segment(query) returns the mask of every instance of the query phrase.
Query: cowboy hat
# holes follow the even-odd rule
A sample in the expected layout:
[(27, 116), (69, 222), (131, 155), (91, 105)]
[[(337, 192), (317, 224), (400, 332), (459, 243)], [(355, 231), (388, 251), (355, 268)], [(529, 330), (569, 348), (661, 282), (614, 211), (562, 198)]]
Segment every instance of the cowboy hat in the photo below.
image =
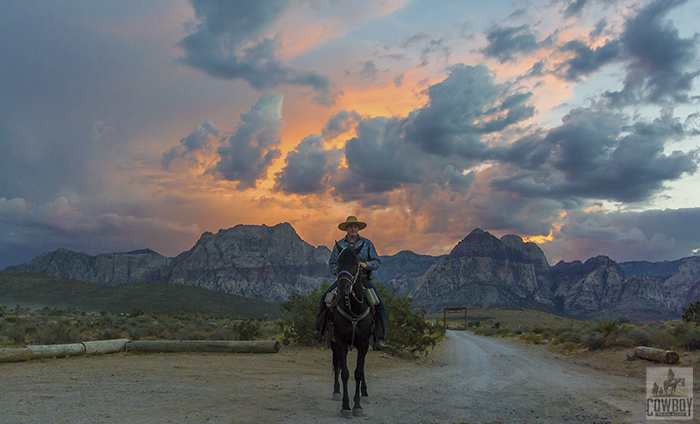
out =
[(348, 224), (354, 224), (358, 225), (359, 229), (360, 230), (364, 229), (368, 225), (364, 222), (360, 222), (355, 216), (348, 216), (345, 222), (340, 223), (338, 226), (339, 230), (345, 231)]

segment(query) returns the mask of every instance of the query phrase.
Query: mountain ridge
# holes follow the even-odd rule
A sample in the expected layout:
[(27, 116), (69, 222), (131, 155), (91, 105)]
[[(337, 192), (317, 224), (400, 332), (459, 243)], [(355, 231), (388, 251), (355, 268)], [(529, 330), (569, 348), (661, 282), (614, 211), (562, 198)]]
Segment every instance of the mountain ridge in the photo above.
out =
[[(375, 273), (375, 280), (383, 282), (398, 294), (412, 297), (414, 305), (433, 311), (456, 306), (481, 307), (509, 306), (524, 307), (585, 319), (615, 319), (619, 317), (635, 320), (679, 318), (682, 306), (700, 298), (700, 256), (656, 263), (637, 261), (618, 263), (606, 256), (598, 256), (584, 261), (560, 262), (552, 267), (539, 246), (516, 235), (505, 235), (499, 238), (481, 229), (474, 229), (446, 255), (436, 256), (418, 254), (408, 250), (381, 257), (382, 265)], [(179, 283), (272, 302), (285, 301), (293, 291), (305, 293), (332, 279), (328, 267), (329, 248), (322, 246), (315, 247), (303, 241), (289, 223), (281, 223), (273, 226), (239, 225), (213, 233), (205, 231), (192, 248), (170, 259), (146, 248), (123, 253), (108, 253), (92, 256), (63, 249), (45, 253), (24, 264), (7, 267), (4, 272), (35, 272), (109, 285), (124, 284), (143, 281)]]

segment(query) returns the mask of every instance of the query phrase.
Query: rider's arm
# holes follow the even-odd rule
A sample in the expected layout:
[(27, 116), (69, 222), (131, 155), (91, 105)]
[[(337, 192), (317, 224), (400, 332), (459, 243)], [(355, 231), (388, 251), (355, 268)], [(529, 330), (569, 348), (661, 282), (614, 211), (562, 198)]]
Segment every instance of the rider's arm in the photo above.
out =
[(338, 267), (337, 262), (339, 252), (337, 249), (337, 245), (334, 245), (329, 261), (329, 265), (330, 271), (332, 275), (337, 275), (337, 271)]
[(368, 257), (366, 262), (367, 266), (366, 269), (370, 271), (375, 271), (381, 266), (381, 262), (375, 248), (373, 244), (370, 240), (365, 239), (365, 241), (368, 245)]

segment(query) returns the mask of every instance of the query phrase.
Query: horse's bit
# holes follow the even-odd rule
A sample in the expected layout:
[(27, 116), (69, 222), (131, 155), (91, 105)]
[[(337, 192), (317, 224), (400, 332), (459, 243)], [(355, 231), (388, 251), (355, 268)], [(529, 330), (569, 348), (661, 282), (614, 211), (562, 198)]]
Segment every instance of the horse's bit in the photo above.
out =
[[(352, 337), (350, 347), (354, 346), (354, 340), (356, 331), (357, 323), (366, 317), (369, 313), (371, 308), (368, 306), (360, 316), (354, 316), (350, 307), (350, 303), (349, 294), (344, 294), (349, 313), (345, 312), (340, 308), (336, 307), (339, 313), (349, 320), (352, 324), (353, 328)], [(338, 281), (342, 278), (349, 281), (350, 292), (355, 299), (361, 304), (364, 300), (364, 292), (361, 299), (358, 299), (352, 289), (357, 282), (361, 271), (361, 269), (358, 264), (358, 269), (354, 275), (348, 271), (342, 270), (338, 275)], [(348, 275), (352, 278), (343, 277), (343, 273)]]

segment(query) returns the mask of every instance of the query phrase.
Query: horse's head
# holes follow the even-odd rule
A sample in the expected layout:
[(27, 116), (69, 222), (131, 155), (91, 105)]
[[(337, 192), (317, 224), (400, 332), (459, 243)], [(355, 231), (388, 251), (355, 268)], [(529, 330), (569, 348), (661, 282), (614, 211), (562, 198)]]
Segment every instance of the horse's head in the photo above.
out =
[(350, 247), (342, 248), (336, 241), (336, 248), (340, 251), (337, 262), (338, 268), (337, 278), (339, 291), (342, 295), (347, 295), (354, 287), (355, 283), (360, 277), (360, 263), (359, 254), (363, 247), (363, 245), (361, 245), (355, 249), (351, 249)]

